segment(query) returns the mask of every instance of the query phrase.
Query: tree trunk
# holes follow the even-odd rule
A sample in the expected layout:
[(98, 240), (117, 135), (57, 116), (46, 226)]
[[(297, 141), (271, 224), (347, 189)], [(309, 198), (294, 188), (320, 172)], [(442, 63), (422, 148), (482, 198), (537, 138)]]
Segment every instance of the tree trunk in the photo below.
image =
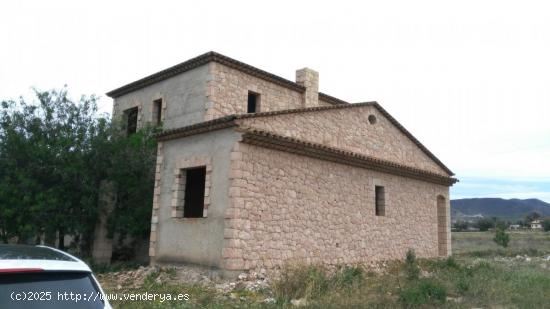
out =
[(60, 229), (58, 235), (58, 249), (65, 251), (65, 245), (64, 243), (65, 235), (64, 231)]
[(46, 231), (45, 233), (45, 237), (44, 241), (45, 245), (52, 247), (55, 247), (56, 239), (56, 232), (54, 231)]

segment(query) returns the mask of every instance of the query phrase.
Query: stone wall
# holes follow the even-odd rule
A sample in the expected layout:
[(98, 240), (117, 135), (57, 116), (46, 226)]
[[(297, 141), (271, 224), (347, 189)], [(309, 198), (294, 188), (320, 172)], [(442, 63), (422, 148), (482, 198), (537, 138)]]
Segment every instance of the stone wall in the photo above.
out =
[(211, 77), (208, 64), (194, 69), (116, 98), (113, 107), (113, 119), (123, 119), (123, 111), (136, 106), (139, 108), (138, 121), (138, 128), (142, 127), (145, 123), (154, 121), (153, 104), (155, 100), (162, 99), (163, 103), (163, 128), (168, 129), (177, 128), (201, 122), (203, 122), (207, 104), (206, 86)]
[[(294, 109), (304, 107), (304, 94), (298, 91), (287, 88), (218, 63), (210, 63), (209, 65), (212, 78), (208, 83), (207, 90), (208, 103), (207, 104), (207, 111), (204, 120), (209, 120), (233, 114), (241, 114), (247, 112), (247, 102), (248, 90), (260, 94), (260, 112), (290, 109)], [(331, 106), (329, 102), (319, 101), (320, 106)]]
[[(150, 242), (150, 254), (152, 263), (191, 263), (217, 267), (221, 267), (221, 254), (223, 245), (224, 217), (228, 204), (230, 156), (233, 147), (240, 135), (232, 129), (226, 129), (163, 142), (159, 145), (157, 163)], [(178, 197), (178, 175), (181, 168), (189, 168), (197, 166), (207, 166), (207, 174), (204, 201), (206, 205), (203, 218), (182, 218), (174, 202), (178, 202), (182, 197)]]
[(123, 120), (123, 112), (129, 108), (138, 107), (138, 128), (143, 127), (146, 123), (155, 121), (153, 106), (155, 100), (162, 99), (163, 105), (162, 113), (163, 129), (173, 129), (233, 114), (246, 113), (248, 90), (260, 94), (259, 111), (270, 111), (300, 108), (304, 106), (306, 98), (309, 94), (309, 101), (320, 106), (331, 106), (332, 104), (322, 100), (314, 100), (311, 95), (319, 96), (317, 92), (303, 93), (265, 80), (218, 63), (213, 62), (116, 98), (113, 105), (113, 120)]
[[(438, 257), (438, 236), (437, 199), (439, 195), (446, 199), (447, 215), (449, 211), (448, 187), (302, 156), (240, 143), (235, 146), (231, 155), (231, 185), (229, 192), (231, 203), (227, 211), (224, 235), (225, 243), (222, 255), (226, 269), (233, 270), (278, 267), (286, 262), (323, 263), (332, 264), (347, 263), (351, 264), (372, 261), (403, 258), (409, 248), (414, 249), (419, 257)], [(384, 185), (386, 205), (385, 216), (375, 216), (374, 185)]]
[[(352, 108), (287, 114), (273, 116), (244, 119), (240, 120), (243, 126), (255, 128), (298, 139), (326, 145), (398, 163), (448, 176), (446, 172), (429, 157), (404, 134), (373, 106), (364, 106)], [(369, 116), (373, 115), (376, 119), (374, 123), (369, 122)]]
[(212, 164), (210, 156), (202, 157), (185, 157), (176, 162), (176, 167), (174, 171), (174, 178), (172, 190), (172, 200), (171, 204), (172, 212), (171, 216), (174, 218), (184, 218), (185, 191), (186, 181), (187, 181), (186, 176), (185, 169), (204, 166), (206, 171), (205, 173), (205, 177), (202, 218), (208, 217), (208, 208), (210, 204), (211, 177), (212, 171)]

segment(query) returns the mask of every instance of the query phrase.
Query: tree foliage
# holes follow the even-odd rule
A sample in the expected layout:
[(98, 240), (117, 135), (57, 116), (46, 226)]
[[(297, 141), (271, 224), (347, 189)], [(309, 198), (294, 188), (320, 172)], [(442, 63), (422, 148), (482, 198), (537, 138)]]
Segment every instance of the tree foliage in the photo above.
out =
[(509, 221), (506, 221), (498, 219), (495, 222), (495, 228), (499, 229), (503, 229), (504, 230), (508, 228), (511, 224)]
[(535, 211), (530, 213), (525, 216), (525, 221), (528, 223), (533, 222), (531, 221), (537, 220), (541, 218), (541, 214)]
[(77, 101), (71, 100), (65, 88), (61, 90), (43, 91), (34, 90), (37, 99), (30, 103), (21, 98), (17, 101), (2, 101), (0, 108), (0, 240), (4, 242), (15, 239), (21, 243), (34, 242), (43, 235), (50, 236), (71, 234), (78, 237), (82, 235), (81, 245), (87, 246), (86, 240), (92, 236), (100, 211), (98, 204), (100, 182), (106, 180), (117, 183), (117, 202), (108, 223), (113, 231), (122, 230), (133, 235), (143, 235), (148, 231), (152, 197), (154, 159), (156, 147), (152, 136), (153, 128), (147, 128), (128, 138), (120, 134), (120, 130), (105, 116), (98, 113), (96, 96), (82, 97)]
[(478, 220), (477, 220), (476, 224), (477, 228), (481, 231), (487, 231), (495, 226), (495, 222), (491, 219), (487, 218), (482, 218)]
[(97, 107), (95, 97), (83, 97), (77, 104), (69, 99), (66, 90), (59, 91), (43, 92), (35, 91), (37, 102), (30, 104), (23, 100), (2, 102), (0, 120), (0, 228), (3, 241), (15, 236), (21, 241), (44, 233), (49, 234), (56, 232), (76, 234), (90, 232), (86, 229), (95, 218), (97, 209), (96, 204), (97, 188), (94, 177), (88, 171), (94, 163), (89, 156), (92, 140), (107, 128), (106, 119), (96, 117)]
[(110, 235), (117, 233), (122, 236), (127, 235), (145, 237), (149, 234), (152, 204), (156, 155), (156, 142), (153, 137), (157, 129), (153, 127), (146, 127), (128, 137), (117, 135), (111, 143), (111, 155), (108, 161), (110, 167), (107, 179), (115, 184), (115, 191), (117, 199), (116, 205), (108, 219), (108, 224)]
[(461, 220), (457, 220), (454, 224), (454, 228), (455, 228), (459, 231), (464, 231), (468, 230), (469, 226), (469, 222), (467, 221)]

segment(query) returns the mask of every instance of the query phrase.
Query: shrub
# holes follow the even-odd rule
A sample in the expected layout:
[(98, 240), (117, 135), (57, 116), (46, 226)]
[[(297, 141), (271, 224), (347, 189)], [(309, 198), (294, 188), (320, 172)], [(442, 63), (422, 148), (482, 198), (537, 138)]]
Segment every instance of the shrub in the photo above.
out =
[(408, 280), (413, 280), (418, 279), (420, 271), (416, 261), (416, 255), (414, 250), (413, 249), (409, 249), (406, 254), (405, 265), (405, 269), (407, 276)]
[(460, 278), (457, 282), (456, 285), (456, 289), (459, 294), (464, 295), (464, 293), (468, 291), (470, 286), (469, 282), (464, 278)]
[(402, 290), (400, 294), (400, 300), (408, 307), (413, 306), (417, 306), (425, 304), (431, 301), (433, 301), (441, 303), (445, 302), (447, 293), (445, 287), (438, 283), (434, 281), (426, 279), (422, 279), (415, 284), (409, 287)]
[(276, 298), (283, 303), (287, 303), (291, 300), (304, 298), (309, 299), (317, 299), (327, 294), (344, 292), (348, 292), (361, 286), (364, 281), (365, 273), (361, 267), (354, 267), (346, 266), (340, 268), (329, 276), (327, 269), (321, 266), (309, 265), (311, 266), (301, 265), (287, 265), (281, 272), (280, 277), (272, 284), (272, 289)]
[(494, 242), (501, 246), (505, 248), (508, 246), (509, 240), (509, 236), (505, 231), (504, 229), (498, 228), (495, 233), (495, 237), (493, 238)]
[(444, 302), (446, 299), (446, 291), (445, 287), (440, 284), (436, 282), (425, 280), (427, 281), (424, 281), (420, 282), (418, 291), (419, 290), (423, 295), (426, 295), (429, 299), (434, 300), (441, 302)]
[(338, 272), (334, 274), (331, 280), (336, 287), (344, 287), (351, 286), (355, 284), (359, 284), (363, 282), (364, 278), (364, 272), (362, 268), (358, 267), (350, 267), (346, 266)]
[(311, 266), (296, 265), (292, 266), (288, 265), (281, 272), (281, 276), (273, 283), (273, 290), (276, 297), (284, 302), (288, 302), (292, 299), (309, 298), (313, 298), (321, 296), (328, 290), (329, 280), (326, 275), (326, 271), (322, 266), (309, 265)]
[(460, 268), (460, 267), (456, 260), (453, 256), (449, 256), (445, 261), (445, 266), (448, 268), (453, 268), (457, 269)]

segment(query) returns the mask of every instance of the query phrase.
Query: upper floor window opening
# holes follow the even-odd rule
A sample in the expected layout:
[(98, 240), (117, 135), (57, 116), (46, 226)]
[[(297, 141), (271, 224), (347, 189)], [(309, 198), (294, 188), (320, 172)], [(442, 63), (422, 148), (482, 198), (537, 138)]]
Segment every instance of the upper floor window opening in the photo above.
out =
[(247, 113), (254, 113), (259, 112), (260, 96), (260, 94), (249, 91), (248, 94), (248, 100), (247, 109)]

